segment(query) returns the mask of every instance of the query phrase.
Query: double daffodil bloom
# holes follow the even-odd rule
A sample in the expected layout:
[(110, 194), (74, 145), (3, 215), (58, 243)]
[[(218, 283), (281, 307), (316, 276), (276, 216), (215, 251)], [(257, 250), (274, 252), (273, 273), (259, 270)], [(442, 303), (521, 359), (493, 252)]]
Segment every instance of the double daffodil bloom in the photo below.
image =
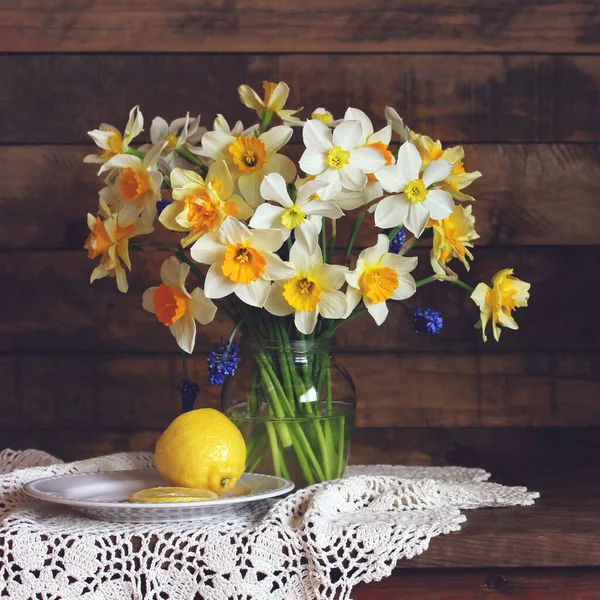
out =
[(473, 260), (473, 256), (469, 249), (473, 247), (472, 240), (480, 238), (475, 229), (475, 217), (471, 214), (472, 206), (463, 207), (457, 204), (450, 216), (442, 220), (430, 220), (429, 224), (433, 229), (433, 243), (430, 258), (432, 267), (435, 273), (442, 276), (446, 274), (442, 266), (447, 263), (453, 258), (458, 258), (468, 271), (470, 267), (467, 259)]
[(205, 181), (200, 175), (193, 171), (176, 168), (170, 174), (173, 202), (164, 208), (159, 217), (159, 221), (170, 230), (189, 233), (181, 241), (181, 245), (185, 248), (207, 233), (217, 231), (227, 216), (232, 216), (242, 220), (250, 218), (252, 210), (242, 197), (234, 193), (234, 184), (225, 161), (217, 161), (210, 166)]
[(275, 83), (267, 81), (263, 81), (264, 98), (262, 98), (249, 86), (244, 84), (238, 87), (238, 92), (240, 99), (245, 106), (256, 111), (259, 118), (263, 118), (265, 113), (268, 111), (278, 115), (282, 120), (289, 121), (299, 121), (295, 114), (302, 110), (302, 107), (295, 110), (283, 109), (288, 98), (290, 90), (289, 86), (284, 82)]
[(495, 340), (499, 341), (501, 331), (499, 325), (515, 330), (519, 328), (511, 313), (518, 307), (524, 307), (528, 304), (530, 284), (513, 277), (513, 269), (505, 269), (498, 272), (492, 279), (492, 289), (484, 283), (479, 283), (470, 296), (481, 311), (480, 320), (475, 326), (482, 329), (483, 342), (487, 341), (486, 330), (487, 324), (490, 318), (492, 319), (492, 329)]
[(264, 305), (268, 295), (271, 281), (289, 277), (293, 270), (290, 266), (282, 261), (275, 253), (282, 245), (283, 239), (280, 231), (252, 230), (233, 217), (227, 217), (217, 232), (209, 233), (200, 238), (191, 248), (191, 256), (195, 261), (210, 265), (205, 282), (205, 292), (208, 298), (222, 298), (233, 293), (245, 303), (260, 308)]
[(272, 284), (265, 306), (266, 310), (276, 316), (294, 315), (295, 326), (302, 334), (309, 335), (314, 331), (319, 315), (328, 319), (340, 319), (345, 316), (347, 305), (345, 294), (339, 290), (343, 286), (347, 269), (340, 265), (330, 265), (323, 262), (321, 248), (317, 247), (314, 253), (309, 254), (302, 245), (295, 243), (290, 250), (290, 262), (294, 270), (291, 275)]
[(308, 181), (297, 190), (296, 202), (292, 201), (287, 189), (286, 183), (282, 176), (276, 173), (265, 176), (261, 185), (261, 193), (264, 199), (277, 203), (278, 206), (266, 203), (258, 207), (249, 224), (252, 228), (261, 229), (280, 230), (284, 240), (288, 240), (293, 229), (297, 242), (304, 247), (309, 254), (313, 253), (318, 243), (318, 236), (321, 230), (323, 217), (334, 219), (344, 216), (342, 211), (334, 202), (311, 199), (318, 191), (328, 184), (318, 180)]
[(189, 294), (184, 284), (191, 268), (186, 264), (179, 262), (174, 256), (163, 262), (160, 273), (162, 282), (159, 286), (151, 287), (143, 293), (142, 307), (149, 312), (154, 313), (159, 321), (164, 325), (169, 327), (180, 348), (189, 354), (193, 352), (196, 335), (196, 321), (205, 326), (214, 320), (217, 308), (213, 302), (206, 297), (202, 289), (196, 288)]
[(98, 217), (88, 213), (87, 222), (90, 232), (84, 246), (88, 253), (88, 258), (93, 259), (101, 257), (100, 263), (93, 271), (90, 278), (90, 284), (97, 279), (108, 277), (116, 277), (118, 290), (125, 294), (129, 289), (123, 264), (131, 271), (131, 265), (128, 245), (130, 239), (135, 236), (151, 233), (154, 228), (150, 225), (145, 225), (138, 221), (133, 224), (123, 226), (118, 222), (117, 215), (113, 214), (105, 201), (101, 197)]
[(105, 163), (101, 168), (100, 173), (111, 170), (111, 178), (116, 175), (111, 190), (123, 203), (118, 216), (119, 222), (123, 227), (132, 224), (140, 217), (145, 224), (152, 224), (157, 214), (156, 202), (161, 198), (160, 193), (163, 176), (158, 169), (157, 164), (166, 141), (155, 145), (148, 151), (143, 159), (129, 154), (118, 154)]
[(99, 148), (103, 150), (102, 154), (90, 154), (84, 157), (84, 162), (89, 163), (105, 163), (115, 155), (125, 153), (131, 141), (143, 131), (143, 116), (137, 105), (130, 111), (128, 121), (126, 125), (124, 135), (115, 127), (111, 125), (103, 123), (99, 128), (88, 132), (88, 134), (94, 141)]
[(369, 313), (379, 327), (386, 319), (389, 312), (386, 301), (391, 300), (403, 300), (413, 295), (416, 291), (415, 280), (409, 273), (417, 267), (417, 257), (406, 258), (389, 252), (389, 240), (387, 236), (379, 233), (376, 245), (362, 251), (359, 256), (355, 270), (346, 273), (345, 278), (348, 283), (347, 296), (348, 305), (346, 315), (350, 314), (362, 299)]
[(385, 157), (373, 147), (359, 146), (363, 135), (361, 124), (358, 120), (343, 121), (332, 131), (322, 122), (314, 119), (307, 122), (303, 128), (303, 138), (306, 149), (300, 159), (299, 164), (304, 172), (330, 184), (325, 192), (321, 195), (322, 199), (332, 199), (339, 195), (343, 188), (350, 191), (363, 191), (368, 181), (367, 174), (377, 172), (385, 163)]
[(375, 225), (380, 228), (392, 228), (402, 224), (417, 237), (421, 235), (430, 217), (437, 220), (447, 218), (454, 210), (454, 203), (450, 194), (442, 189), (431, 189), (446, 178), (452, 167), (448, 161), (441, 159), (430, 162), (421, 175), (422, 161), (419, 152), (411, 142), (406, 142), (399, 148), (397, 164), (384, 167), (377, 172), (377, 177), (386, 191), (394, 194), (381, 200), (375, 210)]
[(286, 156), (277, 153), (289, 140), (293, 132), (290, 127), (281, 125), (270, 129), (257, 137), (251, 134), (235, 136), (222, 131), (214, 131), (206, 133), (202, 139), (202, 155), (217, 161), (225, 160), (244, 198), (253, 209), (257, 208), (262, 202), (260, 194), (260, 185), (265, 175), (275, 172), (281, 174), (288, 183), (292, 182), (296, 175), (296, 167), (292, 160)]

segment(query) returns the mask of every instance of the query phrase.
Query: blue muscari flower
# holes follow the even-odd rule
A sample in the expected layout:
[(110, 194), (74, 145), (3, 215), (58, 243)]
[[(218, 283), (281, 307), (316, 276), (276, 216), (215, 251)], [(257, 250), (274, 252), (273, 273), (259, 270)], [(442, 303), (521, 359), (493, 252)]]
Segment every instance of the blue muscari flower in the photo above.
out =
[(182, 412), (184, 413), (192, 410), (197, 396), (199, 392), (199, 387), (197, 383), (192, 383), (191, 381), (184, 379), (181, 384), (177, 389), (180, 391), (182, 404)]
[(227, 377), (234, 374), (240, 360), (238, 356), (239, 350), (239, 345), (232, 342), (227, 342), (221, 337), (221, 343), (216, 345), (215, 350), (210, 352), (210, 355), (207, 361), (209, 368), (209, 384), (217, 386), (222, 385)]
[(390, 240), (389, 252), (396, 254), (399, 253), (402, 246), (405, 242), (406, 238), (406, 232), (403, 226), (391, 241)]
[(159, 216), (163, 210), (171, 203), (171, 201), (163, 199), (162, 199), (158, 201), (157, 200), (156, 205)]
[(423, 310), (416, 308), (414, 314), (412, 322), (414, 329), (419, 333), (423, 333), (427, 335), (435, 335), (439, 333), (443, 326), (443, 319), (440, 312), (432, 310), (430, 307)]

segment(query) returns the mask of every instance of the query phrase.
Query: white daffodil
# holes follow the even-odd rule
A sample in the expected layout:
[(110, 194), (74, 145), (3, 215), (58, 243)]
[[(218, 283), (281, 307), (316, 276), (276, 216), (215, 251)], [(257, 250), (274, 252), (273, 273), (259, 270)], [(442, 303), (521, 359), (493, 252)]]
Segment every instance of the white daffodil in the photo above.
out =
[(112, 186), (112, 190), (124, 204), (119, 213), (119, 223), (124, 226), (134, 223), (139, 216), (145, 224), (152, 224), (157, 213), (156, 202), (161, 199), (160, 193), (163, 176), (157, 169), (157, 164), (166, 141), (155, 145), (148, 151), (143, 159), (129, 154), (118, 154), (105, 163), (100, 169), (100, 173), (110, 170), (116, 177)]
[(308, 254), (302, 245), (295, 243), (290, 250), (290, 262), (296, 271), (282, 281), (277, 281), (272, 285), (264, 308), (272, 314), (278, 316), (284, 316), (294, 313), (295, 326), (302, 334), (309, 335), (314, 331), (319, 315), (328, 319), (342, 319), (346, 313), (347, 304), (345, 294), (339, 290), (344, 285), (347, 268), (340, 265), (330, 265), (323, 262), (321, 248), (317, 247), (314, 253)]
[(170, 161), (177, 147), (186, 146), (188, 143), (192, 145), (198, 143), (206, 132), (205, 128), (199, 126), (201, 117), (199, 114), (195, 119), (191, 120), (188, 112), (186, 117), (179, 118), (174, 120), (169, 124), (161, 117), (156, 117), (152, 122), (150, 130), (151, 140), (152, 144), (157, 144), (161, 142), (167, 142), (162, 151), (163, 158)]
[(118, 290), (125, 294), (128, 290), (128, 284), (123, 264), (131, 271), (128, 243), (130, 239), (135, 236), (151, 233), (154, 228), (150, 225), (145, 225), (139, 221), (126, 227), (121, 225), (103, 198), (101, 197), (99, 203), (99, 217), (88, 213), (87, 220), (90, 233), (83, 247), (88, 251), (88, 258), (94, 259), (101, 255), (101, 262), (93, 271), (90, 278), (90, 283), (96, 280), (107, 276), (116, 278)]
[[(388, 125), (375, 133), (370, 117), (361, 110), (354, 108), (348, 108), (345, 114), (344, 121), (354, 120), (361, 122), (362, 134), (359, 145), (371, 147), (380, 152), (385, 161), (384, 166), (394, 164), (394, 158), (388, 147), (391, 141), (392, 128)], [(367, 173), (367, 182), (364, 189), (359, 191), (342, 191), (334, 200), (342, 209), (352, 210), (381, 197), (383, 193), (383, 189), (375, 173)], [(370, 213), (376, 210), (374, 206), (369, 209)]]
[[(334, 119), (333, 114), (323, 107), (319, 107), (312, 112), (309, 118), (320, 121), (329, 127), (334, 128), (345, 119)], [(307, 121), (304, 121), (296, 117), (292, 117), (288, 119), (283, 115), (282, 120), (284, 123), (293, 127), (304, 126)]]
[(328, 183), (316, 179), (306, 183), (297, 190), (296, 202), (292, 201), (287, 189), (286, 183), (282, 176), (277, 173), (271, 173), (264, 178), (260, 188), (262, 196), (265, 200), (276, 202), (279, 206), (265, 203), (259, 206), (249, 223), (252, 228), (259, 229), (281, 230), (284, 241), (289, 238), (293, 229), (298, 243), (303, 245), (308, 253), (312, 254), (317, 246), (319, 234), (321, 230), (323, 217), (334, 219), (344, 216), (342, 210), (331, 201), (311, 200), (314, 194)]
[(83, 158), (85, 163), (105, 163), (115, 155), (125, 153), (132, 140), (143, 131), (143, 116), (137, 105), (130, 112), (123, 136), (118, 129), (111, 125), (103, 123), (99, 128), (88, 132), (88, 135), (93, 139), (97, 146), (103, 150), (102, 154), (90, 154)]
[(431, 188), (445, 179), (453, 167), (448, 161), (441, 159), (430, 162), (421, 176), (422, 159), (417, 149), (411, 142), (405, 142), (399, 149), (397, 164), (384, 167), (376, 174), (385, 191), (395, 194), (381, 200), (375, 209), (375, 225), (380, 228), (392, 228), (402, 224), (417, 237), (421, 235), (427, 224), (429, 218), (440, 220), (449, 216), (454, 208), (454, 203), (450, 194), (444, 190)]
[(379, 233), (376, 245), (362, 251), (359, 256), (355, 270), (347, 273), (345, 277), (349, 286), (347, 292), (348, 303), (347, 316), (351, 313), (362, 299), (368, 311), (378, 325), (382, 324), (387, 318), (389, 311), (386, 300), (403, 300), (413, 295), (416, 291), (416, 285), (413, 277), (409, 273), (417, 266), (417, 257), (406, 258), (389, 252), (389, 238), (385, 235)]
[(278, 115), (282, 120), (289, 121), (299, 121), (295, 114), (302, 110), (302, 107), (295, 110), (283, 109), (288, 98), (290, 90), (289, 86), (284, 82), (275, 83), (267, 81), (263, 81), (264, 99), (261, 99), (259, 95), (249, 86), (245, 84), (238, 87), (238, 92), (241, 102), (247, 107), (256, 111), (260, 119), (267, 110)]
[(174, 256), (163, 262), (160, 273), (162, 281), (161, 285), (149, 288), (144, 292), (142, 303), (144, 309), (155, 314), (158, 320), (164, 325), (169, 327), (180, 348), (189, 354), (193, 352), (196, 335), (196, 321), (203, 325), (213, 322), (217, 309), (213, 302), (207, 298), (201, 288), (196, 288), (190, 293), (186, 290), (185, 281), (190, 270), (189, 266), (178, 261)]
[(292, 160), (286, 156), (277, 153), (289, 140), (293, 132), (290, 127), (282, 125), (272, 128), (256, 137), (255, 135), (242, 135), (236, 136), (220, 131), (209, 132), (204, 135), (202, 141), (202, 151), (204, 155), (215, 160), (225, 160), (242, 194), (250, 206), (254, 209), (262, 203), (262, 199), (260, 195), (260, 185), (264, 176), (273, 172), (280, 173), (289, 184), (294, 180), (296, 173), (296, 167)]
[(332, 199), (339, 195), (343, 188), (350, 191), (363, 191), (368, 181), (367, 174), (378, 171), (384, 164), (386, 159), (376, 149), (363, 146), (359, 148), (362, 135), (362, 128), (359, 121), (343, 121), (332, 131), (321, 121), (312, 119), (306, 123), (303, 129), (303, 138), (306, 149), (300, 159), (299, 164), (303, 171), (329, 183), (327, 191), (322, 197), (326, 199)]
[(234, 193), (234, 186), (232, 178), (224, 161), (213, 162), (209, 169), (205, 181), (197, 172), (176, 168), (170, 174), (173, 202), (164, 208), (159, 217), (160, 222), (169, 229), (175, 231), (188, 232), (187, 236), (180, 241), (183, 247), (188, 246), (207, 233), (217, 231), (227, 216), (231, 216), (244, 221), (252, 216), (252, 210), (242, 197)]
[(227, 217), (217, 232), (208, 233), (199, 239), (191, 248), (191, 257), (198, 262), (210, 265), (206, 278), (205, 291), (208, 298), (221, 298), (233, 293), (245, 303), (261, 308), (265, 303), (269, 290), (271, 281), (288, 277), (294, 271), (274, 253), (282, 246), (283, 239), (280, 231), (252, 230), (233, 217)]

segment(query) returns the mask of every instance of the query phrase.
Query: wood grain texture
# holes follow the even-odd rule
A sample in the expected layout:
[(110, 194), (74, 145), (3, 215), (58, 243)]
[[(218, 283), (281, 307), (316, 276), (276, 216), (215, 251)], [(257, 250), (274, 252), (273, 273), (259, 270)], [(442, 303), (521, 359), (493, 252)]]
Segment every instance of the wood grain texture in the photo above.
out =
[[(472, 270), (462, 278), (474, 285), (479, 281), (488, 281), (500, 268), (513, 267), (517, 276), (533, 284), (529, 308), (516, 311), (519, 332), (504, 330), (499, 343), (481, 341), (481, 334), (472, 327), (478, 319), (478, 311), (465, 291), (449, 283), (434, 282), (421, 288), (408, 302), (413, 306), (429, 306), (442, 311), (445, 322), (441, 335), (432, 337), (414, 334), (408, 313), (400, 306), (392, 306), (389, 322), (378, 328), (367, 314), (338, 330), (338, 344), (345, 350), (423, 352), (476, 352), (484, 354), (506, 351), (530, 351), (563, 352), (596, 351), (600, 346), (600, 321), (591, 317), (595, 313), (598, 284), (590, 275), (600, 262), (600, 247), (550, 248), (540, 247), (504, 249), (482, 248), (477, 251)], [(170, 255), (165, 252), (132, 252), (133, 270), (129, 277), (130, 289), (128, 294), (119, 293), (113, 279), (105, 279), (89, 284), (89, 275), (97, 261), (89, 261), (84, 251), (13, 251), (0, 254), (0, 285), (12, 292), (3, 298), (3, 321), (0, 327), (4, 352), (173, 352), (177, 349), (170, 332), (140, 306), (142, 294), (149, 287), (158, 283), (160, 264)], [(212, 324), (198, 328), (197, 350), (205, 350), (233, 327), (224, 319), (220, 318)], [(417, 279), (431, 273), (427, 251), (416, 251), (420, 264), (415, 272)], [(195, 285), (191, 275), (188, 286)]]
[[(600, 425), (597, 397), (600, 392), (600, 354), (579, 354), (513, 353), (492, 355), (400, 354), (383, 353), (375, 354), (352, 353), (339, 356), (339, 361), (350, 373), (356, 382), (358, 401), (357, 424), (362, 427), (470, 427), (575, 426)], [(91, 430), (139, 430), (165, 427), (181, 408), (177, 387), (182, 378), (178, 355), (83, 354), (67, 355), (58, 354), (3, 356), (1, 363), (10, 384), (0, 390), (0, 405), (16, 408), (3, 413), (2, 424), (4, 428), (25, 430), (39, 427)], [(220, 389), (208, 386), (205, 355), (197, 354), (191, 359), (192, 379), (202, 384), (197, 406), (218, 406)]]
[(599, 92), (600, 58), (595, 55), (515, 55), (411, 54), (407, 55), (323, 54), (212, 54), (199, 56), (191, 54), (89, 54), (0, 55), (0, 103), (10, 118), (0, 120), (0, 143), (21, 144), (64, 144), (86, 142), (86, 132), (104, 121), (123, 128), (130, 107), (140, 104), (149, 122), (157, 114), (169, 120), (189, 112), (202, 114), (210, 124), (217, 113), (249, 122), (256, 116), (240, 103), (235, 89), (243, 82), (259, 87), (263, 79), (287, 81), (292, 90), (289, 107), (304, 105), (308, 111), (323, 105), (340, 117), (348, 106), (356, 106), (381, 119), (385, 105), (394, 105), (413, 129), (443, 140), (469, 142), (591, 142), (600, 140)]
[[(484, 176), (468, 189), (478, 200), (472, 207), (477, 220), (476, 228), (481, 237), (476, 244), (508, 247), (518, 245), (600, 245), (600, 232), (596, 224), (598, 219), (597, 187), (600, 147), (594, 144), (560, 144), (556, 145), (518, 144), (492, 145), (465, 145), (467, 169), (481, 171)], [(93, 150), (88, 146), (0, 146), (0, 205), (3, 217), (0, 223), (0, 249), (81, 248), (88, 231), (85, 221), (86, 211), (95, 212), (97, 205), (97, 193), (103, 183), (96, 177), (97, 167), (82, 163), (82, 158)], [(371, 245), (377, 232), (368, 219), (357, 241), (358, 245)], [(339, 239), (342, 246), (346, 241), (351, 227), (349, 218), (340, 222)], [(289, 156), (297, 160), (303, 151), (299, 144), (286, 147)], [(166, 236), (161, 225), (157, 225), (156, 236), (177, 243), (178, 236)], [(573, 191), (567, 180), (577, 183), (577, 201), (573, 202)]]
[(41, 52), (95, 52), (99, 51), (172, 52), (358, 52), (472, 52), (491, 51), (514, 52), (588, 52), (600, 50), (598, 7), (593, 0), (566, 1), (460, 0), (449, 4), (440, 0), (427, 0), (417, 3), (406, 0), (377, 0), (366, 4), (358, 0), (335, 0), (325, 3), (314, 0), (298, 3), (261, 0), (248, 4), (224, 0), (198, 3), (191, 0), (177, 0), (166, 4), (158, 0), (142, 0), (134, 3), (111, 0), (100, 3), (80, 3), (55, 0), (20, 0), (0, 8), (0, 51)]
[(490, 598), (513, 598), (517, 600), (594, 600), (598, 598), (597, 591), (600, 585), (600, 569), (512, 569), (426, 570), (397, 571), (389, 578), (366, 585), (362, 584), (354, 589), (352, 597), (356, 600), (482, 600)]

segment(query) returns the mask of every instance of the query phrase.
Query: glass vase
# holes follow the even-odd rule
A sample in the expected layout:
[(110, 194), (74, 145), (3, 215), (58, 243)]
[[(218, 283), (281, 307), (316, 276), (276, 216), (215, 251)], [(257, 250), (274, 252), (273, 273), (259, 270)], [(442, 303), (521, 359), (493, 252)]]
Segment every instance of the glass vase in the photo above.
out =
[(291, 480), (299, 487), (341, 477), (348, 460), (355, 419), (356, 394), (352, 378), (331, 356), (331, 340), (305, 340), (286, 342), (243, 338), (240, 345), (240, 361), (236, 374), (227, 379), (222, 390), (222, 410), (241, 430), (247, 445), (246, 471), (277, 475)]

